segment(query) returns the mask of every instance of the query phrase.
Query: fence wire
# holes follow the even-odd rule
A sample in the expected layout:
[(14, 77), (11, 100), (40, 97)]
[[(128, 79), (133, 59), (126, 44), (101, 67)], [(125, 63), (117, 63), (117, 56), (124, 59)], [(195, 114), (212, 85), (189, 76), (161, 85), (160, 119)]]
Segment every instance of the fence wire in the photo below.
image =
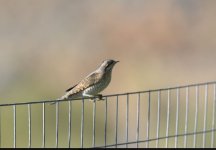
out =
[[(215, 109), (216, 105), (216, 81), (168, 88), (144, 91), (116, 94), (104, 96), (104, 101), (89, 102), (86, 98), (69, 100), (61, 100), (24, 102), (7, 104), (0, 104), (0, 147), (25, 147), (29, 148), (34, 147), (66, 147), (87, 147), (92, 148), (96, 147), (107, 148), (135, 147), (139, 148), (146, 147), (186, 147), (208, 147), (215, 148), (215, 119), (216, 113)], [(53, 101), (57, 101), (56, 105), (49, 105)]]

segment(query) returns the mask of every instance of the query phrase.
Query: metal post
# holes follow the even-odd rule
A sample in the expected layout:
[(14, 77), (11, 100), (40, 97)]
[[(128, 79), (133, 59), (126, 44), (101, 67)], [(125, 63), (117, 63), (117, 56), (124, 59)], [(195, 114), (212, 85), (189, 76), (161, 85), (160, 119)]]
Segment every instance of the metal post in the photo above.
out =
[[(194, 129), (194, 133), (198, 132), (197, 131), (198, 118), (198, 114), (199, 100), (199, 86), (196, 86), (196, 102), (195, 106), (196, 104), (195, 113), (195, 118)], [(194, 134), (194, 136), (193, 147), (196, 148), (196, 138), (197, 134)]]
[[(186, 91), (186, 109), (185, 122), (185, 134), (187, 134), (188, 122), (188, 108), (189, 94), (189, 89), (187, 86)], [(188, 147), (187, 146), (187, 136), (188, 135), (184, 136), (184, 148)]]
[(208, 86), (206, 83), (205, 88), (205, 101), (204, 116), (204, 121), (203, 132), (204, 130), (203, 139), (203, 148), (205, 148), (206, 140), (206, 132), (205, 134), (206, 129), (207, 117), (207, 112), (208, 98)]
[(138, 145), (139, 137), (139, 127), (140, 113), (140, 93), (138, 93), (137, 104), (137, 129), (136, 138), (137, 144), (137, 148), (139, 148), (139, 143)]
[(104, 131), (104, 138), (105, 148), (107, 144), (107, 142), (106, 144), (107, 140), (107, 96), (105, 99), (105, 118), (104, 122), (105, 126)]
[(43, 130), (43, 134), (42, 132), (43, 135), (42, 148), (45, 148), (45, 103), (43, 103), (43, 124), (42, 126)]
[(58, 134), (59, 120), (59, 102), (57, 102), (56, 105), (56, 148), (58, 148)]
[(14, 148), (16, 148), (16, 105), (13, 105), (13, 111), (14, 115), (13, 113), (14, 119), (14, 123), (13, 121), (14, 125)]
[[(158, 100), (157, 98), (158, 102), (157, 117), (157, 129), (156, 138), (158, 139), (159, 138), (160, 126), (160, 103), (161, 95), (161, 91), (158, 91)], [(156, 148), (158, 148), (159, 142), (159, 140), (156, 140)]]
[[(213, 97), (213, 105), (212, 120), (212, 129), (213, 131), (215, 127), (215, 115), (216, 117), (215, 113), (216, 99), (216, 84), (214, 84), (213, 90), (214, 88)], [(211, 133), (211, 148), (215, 147), (214, 146), (214, 131)]]
[(81, 121), (81, 148), (83, 148), (83, 143), (84, 139), (83, 141), (84, 137), (83, 138), (84, 134), (84, 97), (82, 100), (82, 108)]
[(175, 148), (179, 147), (178, 146), (178, 135), (177, 137), (178, 133), (178, 129), (179, 117), (179, 88), (177, 88), (176, 95), (177, 96), (176, 99), (177, 103), (176, 101), (176, 122), (175, 135), (176, 135), (175, 138)]
[[(149, 140), (150, 126), (150, 103), (151, 97), (151, 93), (149, 90), (148, 95), (149, 93), (148, 104), (148, 114), (147, 118), (148, 116), (147, 121), (147, 135), (146, 140)], [(146, 148), (150, 147), (149, 146), (149, 142), (146, 142)]]
[(72, 117), (71, 112), (71, 101), (68, 101), (69, 105), (68, 103), (69, 107), (68, 116), (68, 143), (69, 149), (71, 146), (71, 125), (72, 119), (71, 115)]
[(116, 98), (116, 119), (115, 132), (115, 139), (116, 147), (117, 149), (118, 139), (118, 95)]
[[(126, 106), (126, 143), (128, 143), (128, 131), (129, 117), (129, 96), (127, 93), (127, 99), (126, 103), (127, 101)], [(126, 148), (128, 148), (128, 144), (126, 144)]]
[(28, 136), (28, 140), (29, 142), (28, 143), (28, 147), (31, 148), (31, 104), (28, 104), (28, 127), (29, 131), (28, 134), (29, 132)]
[[(168, 88), (168, 102), (167, 106), (168, 104), (167, 109), (167, 120), (166, 133), (166, 137), (170, 136), (169, 135), (169, 127), (170, 113), (170, 91)], [(166, 138), (166, 148), (168, 148), (168, 138)]]
[(96, 101), (94, 101), (93, 106), (93, 138), (92, 147), (95, 147), (95, 133), (96, 119)]
[(1, 139), (2, 141), (1, 137), (2, 133), (1, 132), (1, 106), (0, 109), (0, 148), (2, 148)]

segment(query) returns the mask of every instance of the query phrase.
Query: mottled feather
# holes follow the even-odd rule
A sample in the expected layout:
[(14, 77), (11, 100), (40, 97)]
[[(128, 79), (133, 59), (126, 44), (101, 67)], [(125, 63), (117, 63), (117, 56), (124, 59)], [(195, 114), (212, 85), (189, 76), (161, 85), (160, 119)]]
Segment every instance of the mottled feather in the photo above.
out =
[(82, 80), (76, 85), (74, 87), (70, 88), (70, 91), (68, 88), (67, 92), (69, 92), (71, 96), (72, 95), (78, 93), (93, 85), (94, 85), (99, 82), (102, 78), (102, 74), (100, 73), (94, 72), (92, 73)]
[(65, 92), (69, 92), (71, 90), (76, 86), (77, 86), (77, 84), (73, 86), (66, 90)]

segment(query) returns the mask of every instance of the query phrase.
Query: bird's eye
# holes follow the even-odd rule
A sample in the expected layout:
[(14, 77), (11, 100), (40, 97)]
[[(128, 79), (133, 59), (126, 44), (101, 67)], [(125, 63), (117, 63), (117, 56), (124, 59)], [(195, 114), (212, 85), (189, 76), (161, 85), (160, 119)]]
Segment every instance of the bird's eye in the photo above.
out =
[(111, 66), (113, 63), (114, 62), (109, 62), (108, 64), (107, 62), (107, 67)]

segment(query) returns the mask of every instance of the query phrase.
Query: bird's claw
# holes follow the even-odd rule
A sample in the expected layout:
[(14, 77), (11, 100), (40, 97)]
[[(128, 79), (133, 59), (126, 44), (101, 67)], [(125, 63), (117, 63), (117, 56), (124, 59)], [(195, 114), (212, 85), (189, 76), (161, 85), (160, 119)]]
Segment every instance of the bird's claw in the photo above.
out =
[(91, 102), (95, 102), (97, 100), (93, 98), (92, 98), (88, 100)]
[(95, 102), (97, 100), (95, 99), (98, 98), (97, 102), (98, 101), (102, 100), (106, 100), (102, 98), (104, 97), (100, 94), (99, 93), (96, 97), (96, 98), (92, 98), (90, 100), (91, 102)]
[(103, 100), (102, 99), (103, 96), (100, 94), (97, 95), (97, 96), (99, 100)]
[(98, 101), (103, 100), (105, 100), (101, 94), (99, 94), (98, 97)]

